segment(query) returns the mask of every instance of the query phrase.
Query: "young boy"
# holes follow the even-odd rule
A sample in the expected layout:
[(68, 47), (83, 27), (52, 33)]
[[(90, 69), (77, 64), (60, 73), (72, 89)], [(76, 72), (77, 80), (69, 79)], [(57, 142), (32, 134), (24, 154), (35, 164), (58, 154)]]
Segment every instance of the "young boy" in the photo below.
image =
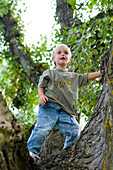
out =
[(65, 143), (63, 149), (64, 149), (70, 145), (75, 141), (77, 140), (79, 133), (79, 125), (76, 120), (73, 116), (75, 111), (75, 106), (77, 101), (78, 93), (78, 88), (88, 83), (88, 80), (95, 79), (101, 75), (101, 73), (99, 72), (90, 73), (82, 74), (78, 74), (74, 72), (68, 72), (66, 69), (67, 65), (70, 63), (71, 59), (71, 51), (66, 45), (62, 44), (60, 45), (59, 45), (53, 50), (52, 59), (56, 66), (56, 68), (51, 70), (46, 70), (42, 75), (40, 78), (38, 86), (39, 100), (39, 110), (37, 118), (37, 122), (34, 128), (28, 141), (28, 148), (30, 152), (30, 156), (37, 158), (47, 136), (54, 126), (56, 125), (59, 129), (66, 137)]

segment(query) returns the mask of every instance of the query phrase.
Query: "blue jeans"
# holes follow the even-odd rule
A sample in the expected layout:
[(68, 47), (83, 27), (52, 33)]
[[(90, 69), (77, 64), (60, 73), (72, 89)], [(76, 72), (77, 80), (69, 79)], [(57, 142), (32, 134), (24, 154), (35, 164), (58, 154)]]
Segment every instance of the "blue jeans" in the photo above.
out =
[(28, 141), (28, 147), (29, 151), (36, 153), (38, 155), (42, 147), (47, 136), (54, 126), (56, 125), (63, 134), (66, 135), (66, 138), (63, 149), (64, 149), (70, 145), (78, 138), (79, 132), (79, 125), (74, 117), (70, 115), (66, 112), (60, 107), (53, 104), (49, 102), (45, 102), (47, 103), (43, 106), (42, 107), (39, 103), (39, 110), (37, 118), (37, 122), (34, 129), (33, 130), (30, 137)]

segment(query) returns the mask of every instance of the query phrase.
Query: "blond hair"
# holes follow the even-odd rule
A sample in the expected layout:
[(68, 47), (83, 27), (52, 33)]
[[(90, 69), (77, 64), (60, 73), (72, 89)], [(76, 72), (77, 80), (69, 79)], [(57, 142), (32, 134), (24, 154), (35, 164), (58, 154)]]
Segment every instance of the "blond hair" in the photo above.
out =
[(54, 48), (52, 54), (52, 58), (56, 57), (55, 56), (55, 54), (58, 50), (62, 49), (67, 50), (69, 54), (69, 58), (71, 58), (71, 52), (70, 48), (66, 45), (65, 44), (61, 44), (55, 47), (57, 48)]

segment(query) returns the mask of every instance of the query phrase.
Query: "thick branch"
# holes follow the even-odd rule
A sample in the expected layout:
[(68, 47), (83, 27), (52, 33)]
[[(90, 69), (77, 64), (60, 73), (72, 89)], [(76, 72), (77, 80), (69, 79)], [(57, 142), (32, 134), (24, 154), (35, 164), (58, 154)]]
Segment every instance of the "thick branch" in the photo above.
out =
[(37, 85), (36, 76), (37, 75), (39, 76), (44, 70), (44, 66), (43, 68), (42, 64), (38, 63), (34, 64), (30, 56), (29, 51), (26, 51), (25, 53), (24, 47), (21, 43), (19, 39), (20, 34), (22, 34), (17, 30), (18, 26), (16, 22), (12, 17), (11, 19), (10, 13), (10, 12), (6, 14), (8, 15), (3, 15), (3, 16), (2, 20), (5, 27), (5, 35), (4, 35), (6, 42), (8, 42), (12, 53), (15, 57), (16, 55), (16, 62), (17, 60), (19, 64), (21, 64), (26, 71), (26, 73), (29, 79), (36, 85)]
[(57, 0), (57, 3), (56, 14), (58, 18), (58, 22), (59, 22), (61, 26), (61, 30), (63, 30), (64, 27), (69, 27), (69, 29), (72, 25), (73, 17), (73, 10), (71, 6), (68, 2), (68, 0)]

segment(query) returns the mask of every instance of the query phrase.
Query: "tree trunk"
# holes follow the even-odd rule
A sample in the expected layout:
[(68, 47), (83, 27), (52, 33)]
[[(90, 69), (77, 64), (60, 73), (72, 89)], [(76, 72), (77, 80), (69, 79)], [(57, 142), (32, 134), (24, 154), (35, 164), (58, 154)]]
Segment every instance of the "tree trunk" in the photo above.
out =
[(68, 29), (72, 26), (73, 16), (73, 11), (72, 7), (68, 2), (68, 0), (57, 0), (56, 3), (57, 1), (56, 14), (57, 18), (59, 23), (60, 23), (61, 27), (61, 32), (63, 35), (63, 30), (70, 30)]
[(0, 91), (0, 170), (27, 170), (28, 168), (28, 153), (27, 146), (26, 144), (24, 131), (23, 131), (21, 123), (13, 116), (11, 112), (8, 108), (5, 100), (4, 100), (2, 95)]

